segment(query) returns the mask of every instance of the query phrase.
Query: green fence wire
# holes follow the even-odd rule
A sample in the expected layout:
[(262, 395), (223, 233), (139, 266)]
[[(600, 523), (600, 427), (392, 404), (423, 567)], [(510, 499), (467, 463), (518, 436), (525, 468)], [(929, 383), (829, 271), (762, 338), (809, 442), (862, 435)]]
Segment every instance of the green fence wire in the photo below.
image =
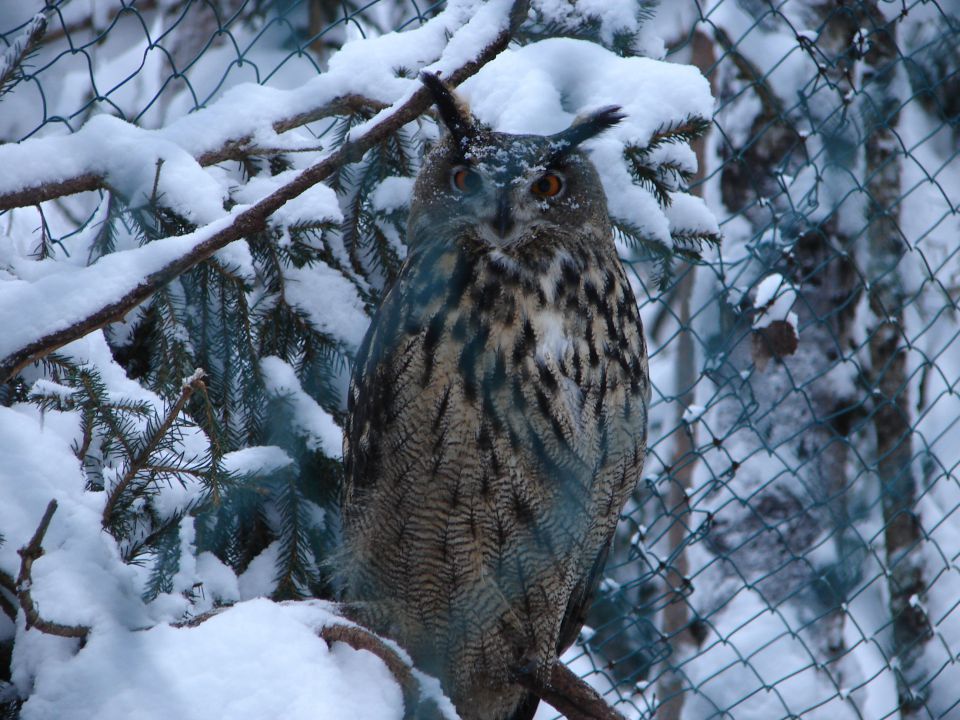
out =
[[(960, 718), (960, 481), (960, 324), (957, 317), (960, 286), (960, 4), (931, 2), (721, 0), (660, 5), (656, 18), (671, 42), (666, 59), (700, 65), (718, 99), (713, 128), (700, 151), (704, 171), (696, 185), (720, 220), (725, 246), (641, 299), (650, 343), (654, 390), (646, 479), (624, 517), (606, 578), (570, 664), (633, 716), (665, 718)], [(320, 0), (123, 0), (87, 8), (81, 3), (51, 2), (41, 51), (6, 82), (0, 113), (0, 142), (74, 131), (94, 114), (105, 112), (154, 128), (209, 102), (239, 80), (290, 88), (323, 70), (330, 54), (348, 38), (423, 22), (438, 5)], [(23, 36), (37, 7), (2, 10), (0, 51)], [(792, 299), (793, 318), (773, 314), (776, 295)]]

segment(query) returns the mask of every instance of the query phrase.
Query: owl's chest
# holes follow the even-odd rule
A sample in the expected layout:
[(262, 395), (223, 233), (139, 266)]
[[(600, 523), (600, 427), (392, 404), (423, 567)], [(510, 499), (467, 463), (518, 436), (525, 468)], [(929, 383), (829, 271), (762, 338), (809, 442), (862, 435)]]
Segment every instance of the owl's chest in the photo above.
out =
[(473, 263), (462, 254), (445, 253), (417, 265), (414, 272), (393, 290), (375, 324), (365, 369), (359, 382), (352, 435), (373, 453), (402, 452), (411, 463), (433, 462), (445, 468), (454, 456), (480, 458), (488, 451), (512, 464), (529, 464), (534, 453), (540, 465), (571, 453), (589, 467), (609, 438), (610, 420), (640, 408), (646, 388), (646, 362), (635, 302), (616, 257), (587, 256), (579, 266), (573, 266), (571, 253), (555, 253), (530, 271), (496, 258)]

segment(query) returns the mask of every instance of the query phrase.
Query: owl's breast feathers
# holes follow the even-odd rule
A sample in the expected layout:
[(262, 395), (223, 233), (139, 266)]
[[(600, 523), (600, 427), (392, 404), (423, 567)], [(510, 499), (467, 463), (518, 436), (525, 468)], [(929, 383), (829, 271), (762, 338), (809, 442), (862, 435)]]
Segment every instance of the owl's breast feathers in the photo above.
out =
[(349, 402), (343, 518), (347, 564), (344, 576), (345, 598), (359, 604), (363, 621), (400, 641), (424, 668), (439, 675), (454, 699), (489, 688), (492, 701), (516, 705), (520, 695), (499, 691), (518, 665), (545, 667), (575, 638), (620, 511), (642, 472), (649, 388), (646, 353), (635, 299), (611, 243), (576, 235), (563, 244), (530, 243), (509, 256), (482, 247), (423, 245), (414, 251), (381, 308), (359, 354)]

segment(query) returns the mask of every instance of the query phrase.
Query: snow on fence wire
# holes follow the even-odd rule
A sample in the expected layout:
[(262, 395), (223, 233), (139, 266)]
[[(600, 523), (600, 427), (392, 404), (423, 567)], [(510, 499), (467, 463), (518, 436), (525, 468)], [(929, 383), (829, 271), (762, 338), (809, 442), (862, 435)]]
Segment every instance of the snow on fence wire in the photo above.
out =
[[(646, 479), (626, 513), (587, 629), (565, 660), (629, 716), (647, 718), (960, 718), (960, 397), (960, 215), (960, 4), (919, 1), (623, 2), (595, 8), (537, 1), (513, 38), (523, 44), (565, 35), (596, 42), (622, 55), (641, 54), (699, 66), (717, 99), (709, 132), (694, 144), (701, 171), (688, 178), (689, 158), (647, 145), (716, 215), (724, 243), (691, 259), (708, 222), (671, 223), (674, 259), (651, 230), (620, 238), (641, 290), (654, 389)], [(324, 177), (334, 193), (319, 187), (268, 231), (258, 225), (243, 251), (225, 252), (171, 275), (125, 323), (104, 315), (86, 329), (107, 338), (70, 345), (37, 367), (26, 354), (0, 396), (8, 409), (40, 403), (46, 413), (80, 411), (85, 429), (77, 450), (88, 489), (108, 495), (102, 521), (125, 560), (151, 568), (140, 591), (145, 600), (188, 596), (190, 613), (262, 593), (281, 598), (331, 594), (328, 576), (316, 567), (331, 551), (330, 529), (314, 518), (335, 494), (343, 376), (364, 321), (402, 256), (402, 210), (431, 124), (414, 131), (397, 127)], [(435, 61), (458, 67), (497, 33), (460, 33), (480, 5), (308, 0), (120, 0), (102, 3), (56, 2), (0, 9), (0, 141), (64, 137), (100, 114), (121, 118), (87, 133), (95, 153), (119, 138), (140, 161), (145, 127), (187, 154), (156, 152), (147, 168), (60, 167), (55, 146), (0, 147), (0, 174), (23, 176), (26, 193), (0, 188), (1, 266), (11, 280), (37, 281), (113, 255), (123, 256), (149, 240), (183, 234), (186, 248), (232, 220), (215, 206), (257, 202), (327, 150), (344, 148), (408, 90), (368, 68), (386, 58), (398, 80)], [(485, 82), (504, 91), (495, 102), (534, 114), (543, 89), (509, 67)], [(416, 49), (387, 46), (336, 56), (344, 41), (431, 25)], [(236, 591), (220, 590), (200, 566), (185, 577), (186, 554), (205, 550), (244, 581)], [(210, 132), (186, 113), (214, 104), (226, 91), (237, 132)], [(14, 551), (35, 527), (3, 517), (0, 570), (15, 575)], [(196, 366), (207, 369), (209, 388), (176, 402)], [(676, 205), (693, 203), (677, 184), (648, 182), (646, 192), (671, 192)], [(313, 87), (320, 112), (295, 90), (325, 73), (330, 82)], [(262, 500), (244, 496), (231, 484), (260, 483)], [(159, 447), (172, 459), (162, 472), (147, 457)], [(68, 623), (92, 622), (48, 599)], [(265, 85), (263, 94), (233, 92), (241, 81)], [(8, 329), (26, 309), (2, 305)], [(131, 270), (142, 266), (118, 263), (94, 281)], [(684, 119), (648, 111), (661, 128)], [(217, 491), (228, 500), (212, 511), (205, 503)], [(45, 498), (20, 503), (39, 517)], [(104, 396), (130, 398), (130, 406), (109, 406)], [(32, 159), (56, 170), (50, 176), (29, 167)], [(172, 499), (159, 480), (186, 490)], [(70, 293), (70, 285), (49, 283), (47, 292)], [(693, 117), (699, 106), (691, 99), (680, 114)], [(258, 446), (280, 446), (279, 458)]]

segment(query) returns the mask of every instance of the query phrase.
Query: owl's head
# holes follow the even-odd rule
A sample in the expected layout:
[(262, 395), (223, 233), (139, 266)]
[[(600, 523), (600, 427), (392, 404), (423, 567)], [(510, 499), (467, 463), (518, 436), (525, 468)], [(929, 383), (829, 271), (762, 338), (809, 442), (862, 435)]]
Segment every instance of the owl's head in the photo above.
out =
[(410, 217), (410, 242), (415, 245), (421, 239), (443, 237), (466, 238), (500, 250), (518, 246), (532, 238), (588, 227), (599, 235), (608, 234), (609, 222), (605, 197), (598, 174), (587, 156), (577, 146), (623, 119), (618, 107), (607, 107), (576, 120), (568, 129), (551, 136), (519, 135), (494, 132), (474, 119), (469, 111), (437, 76), (425, 73), (420, 78), (433, 94), (439, 115), (448, 131), (427, 157), (416, 181)]

